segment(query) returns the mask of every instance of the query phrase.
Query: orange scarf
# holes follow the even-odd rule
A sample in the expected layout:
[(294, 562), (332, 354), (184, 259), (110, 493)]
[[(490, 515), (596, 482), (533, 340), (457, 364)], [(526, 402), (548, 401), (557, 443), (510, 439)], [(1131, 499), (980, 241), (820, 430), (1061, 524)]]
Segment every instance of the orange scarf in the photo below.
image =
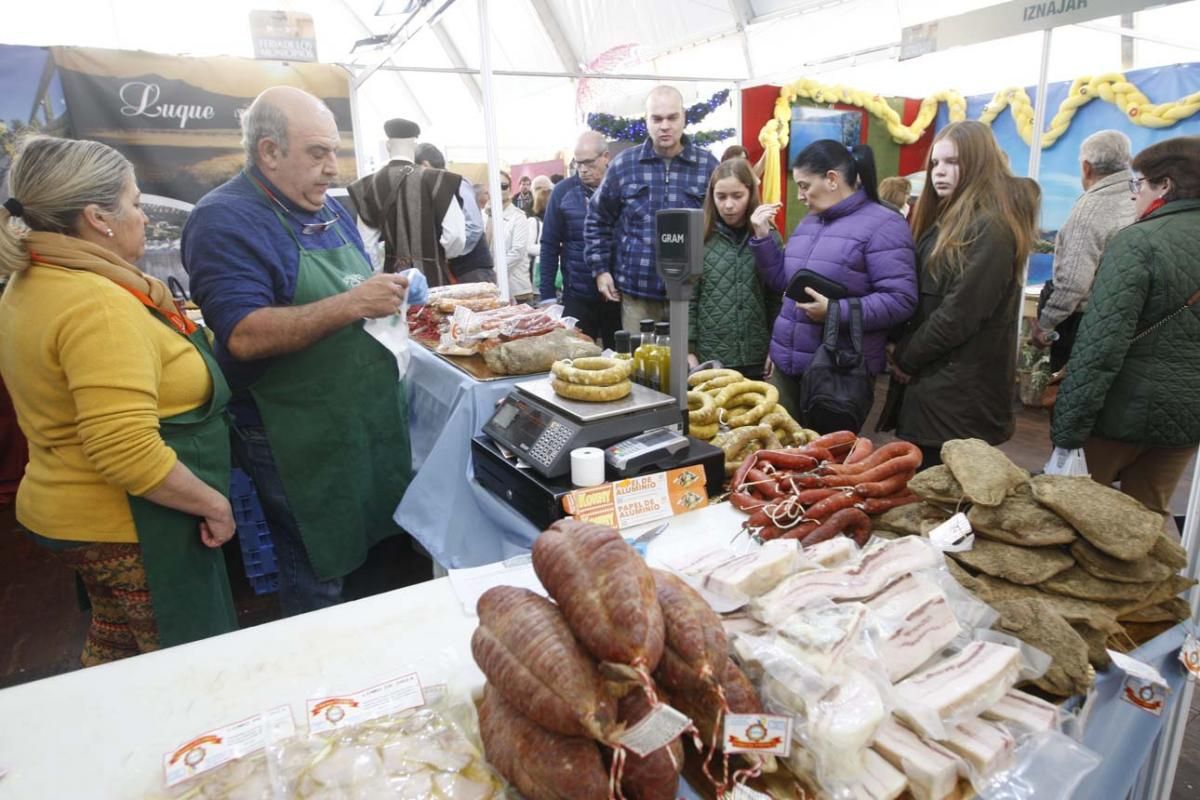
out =
[(131, 293), (149, 308), (159, 311), (180, 333), (189, 334), (196, 330), (196, 326), (180, 313), (167, 286), (157, 279), (144, 273), (106, 248), (75, 237), (54, 233), (36, 231), (29, 233), (26, 241), (33, 262), (90, 272), (101, 276), (115, 283)]

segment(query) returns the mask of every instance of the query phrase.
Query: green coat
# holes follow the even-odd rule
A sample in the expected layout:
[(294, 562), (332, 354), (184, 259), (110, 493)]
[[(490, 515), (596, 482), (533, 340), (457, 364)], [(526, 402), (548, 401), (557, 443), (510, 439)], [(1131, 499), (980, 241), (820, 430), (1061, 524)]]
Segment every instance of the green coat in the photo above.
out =
[(1171, 447), (1196, 446), (1200, 441), (1200, 304), (1171, 318), (1135, 343), (1133, 338), (1180, 309), (1200, 287), (1200, 199), (1173, 201), (1116, 234), (1104, 251), (1091, 301), (1083, 317), (1054, 412), (1052, 439), (1058, 447), (1079, 448), (1091, 436), (1148, 446)]
[(753, 256), (748, 246), (749, 232), (732, 230), (718, 222), (705, 245), (703, 275), (694, 290), (689, 316), (689, 350), (702, 362), (716, 359), (728, 367), (763, 367), (768, 351), (771, 317), (768, 307), (767, 293), (758, 275)]

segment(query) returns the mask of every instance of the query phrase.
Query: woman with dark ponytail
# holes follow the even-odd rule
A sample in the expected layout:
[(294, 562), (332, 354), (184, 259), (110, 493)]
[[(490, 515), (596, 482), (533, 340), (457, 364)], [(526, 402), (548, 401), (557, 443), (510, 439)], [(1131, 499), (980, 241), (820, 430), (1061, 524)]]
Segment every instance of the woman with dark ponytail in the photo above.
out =
[(804, 148), (791, 165), (799, 199), (809, 210), (783, 248), (771, 235), (771, 221), (779, 209), (779, 204), (761, 204), (750, 218), (754, 234), (750, 243), (760, 275), (768, 289), (782, 294), (799, 270), (808, 270), (844, 288), (845, 299), (834, 301), (808, 287), (808, 302), (785, 298), (772, 332), (767, 372), (780, 392), (780, 403), (799, 420), (798, 396), (800, 379), (820, 346), (829, 303), (838, 301), (841, 326), (848, 332), (850, 316), (848, 298), (861, 298), (866, 366), (872, 376), (886, 369), (885, 347), (888, 330), (907, 321), (916, 309), (917, 295), (914, 244), (906, 221), (879, 201), (875, 163), (871, 147), (859, 144), (850, 149), (835, 140), (819, 140)]

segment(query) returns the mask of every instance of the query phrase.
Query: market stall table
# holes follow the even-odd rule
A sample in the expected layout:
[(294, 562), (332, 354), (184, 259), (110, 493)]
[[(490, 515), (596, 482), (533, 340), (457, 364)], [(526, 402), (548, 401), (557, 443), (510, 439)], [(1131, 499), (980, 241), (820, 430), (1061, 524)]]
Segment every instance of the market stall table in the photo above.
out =
[[(476, 624), (448, 580), (443, 578), (354, 602), (185, 645), (0, 691), (0, 769), (9, 772), (0, 782), (0, 798), (80, 797), (121, 798), (140, 796), (161, 785), (162, 755), (192, 736), (282, 704), (289, 704), (302, 731), (305, 699), (364, 688), (415, 669), (466, 691), (479, 689), (484, 678), (471, 659), (469, 641)], [(1087, 778), (1075, 797), (1122, 797), (1136, 777), (1167, 715), (1158, 718), (1119, 699), (1123, 674), (1113, 668), (1100, 673), (1083, 743), (1101, 756), (1101, 766)], [(728, 504), (718, 504), (672, 519), (668, 530), (648, 545), (647, 560), (653, 565), (682, 552), (728, 542), (743, 516)], [(1186, 676), (1176, 658), (1183, 633), (1177, 626), (1130, 654), (1157, 668), (1171, 684), (1167, 703), (1179, 695)]]
[(528, 550), (538, 530), (531, 523), (478, 484), (474, 477), (471, 455), (471, 441), (491, 415), (497, 401), (507, 394), (516, 382), (531, 376), (520, 376), (484, 382), (476, 380), (421, 345), (411, 345), (412, 358), (406, 379), (409, 389), (411, 446), (415, 476), (394, 515), (395, 522), (414, 536), (442, 568), (458, 568), (494, 562)]

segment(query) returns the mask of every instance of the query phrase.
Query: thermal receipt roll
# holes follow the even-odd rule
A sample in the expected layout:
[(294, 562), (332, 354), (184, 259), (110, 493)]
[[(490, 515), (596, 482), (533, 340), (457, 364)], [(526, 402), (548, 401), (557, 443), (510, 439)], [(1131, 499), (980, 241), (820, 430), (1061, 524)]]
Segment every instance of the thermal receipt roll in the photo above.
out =
[(573, 449), (570, 454), (571, 464), (571, 480), (573, 485), (579, 487), (586, 487), (595, 486), (605, 482), (605, 462), (604, 451), (598, 448), (589, 447)]

